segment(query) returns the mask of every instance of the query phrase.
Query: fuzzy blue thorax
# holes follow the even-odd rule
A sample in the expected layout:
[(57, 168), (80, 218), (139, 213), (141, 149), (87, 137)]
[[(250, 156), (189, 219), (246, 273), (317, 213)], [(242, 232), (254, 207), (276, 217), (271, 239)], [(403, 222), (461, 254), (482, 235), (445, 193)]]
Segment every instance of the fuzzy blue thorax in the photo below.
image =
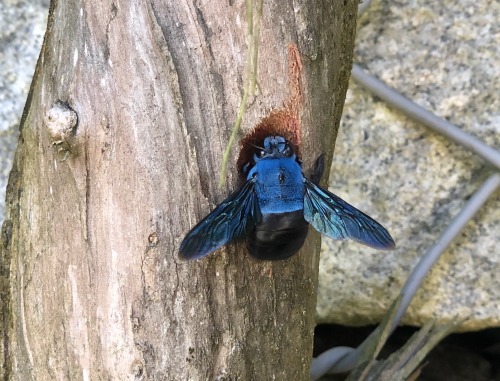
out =
[(252, 179), (256, 185), (255, 189), (259, 203), (262, 214), (275, 213), (286, 213), (304, 209), (303, 208), (304, 185), (302, 172), (301, 168), (296, 159), (296, 155), (284, 138), (280, 136), (272, 136), (265, 139), (263, 150), (254, 156), (255, 164), (248, 173), (247, 178), (248, 180)]

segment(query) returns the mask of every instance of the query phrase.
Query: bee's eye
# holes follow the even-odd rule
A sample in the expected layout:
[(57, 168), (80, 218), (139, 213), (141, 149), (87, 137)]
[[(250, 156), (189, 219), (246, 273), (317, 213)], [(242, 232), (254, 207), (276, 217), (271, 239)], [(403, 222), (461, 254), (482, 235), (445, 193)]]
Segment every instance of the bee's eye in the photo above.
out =
[(263, 157), (265, 153), (265, 151), (264, 150), (260, 150), (259, 153), (259, 157)]

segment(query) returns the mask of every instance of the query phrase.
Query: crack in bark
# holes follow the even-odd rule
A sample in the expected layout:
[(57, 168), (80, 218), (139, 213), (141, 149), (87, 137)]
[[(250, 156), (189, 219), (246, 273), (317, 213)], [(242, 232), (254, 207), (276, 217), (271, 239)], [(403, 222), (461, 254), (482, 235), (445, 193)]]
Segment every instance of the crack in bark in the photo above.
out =
[(25, 312), (24, 283), (24, 271), (23, 266), (20, 254), (17, 257), (17, 265), (19, 276), (19, 286), (18, 290), (19, 296), (19, 306), (20, 314), (18, 317), (20, 321), (21, 333), (21, 337), (23, 341), (24, 346), (23, 346), (29, 360), (29, 364), (23, 364), (23, 366), (30, 374), (32, 369), (34, 369), (34, 362), (29, 339), (28, 336), (27, 321)]
[(209, 52), (212, 61), (214, 60), (214, 56), (210, 41), (211, 37), (213, 34), (212, 30), (208, 27), (208, 25), (200, 8), (197, 1), (193, 3), (193, 4), (195, 8), (196, 16), (200, 26), (203, 32), (205, 41), (206, 41), (206, 46)]
[(10, 304), (11, 296), (9, 283), (9, 272), (11, 255), (10, 250), (13, 226), (12, 220), (5, 220), (2, 225), (1, 238), (0, 236), (1, 243), (0, 252), (1, 250), (0, 261), (0, 312), (2, 315), (2, 319), (0, 325), (0, 335), (2, 342), (1, 356), (0, 360), (1, 366), (0, 374), (4, 380), (9, 380), (11, 376), (12, 366), (10, 359), (9, 335), (10, 317)]
[(89, 153), (89, 149), (88, 144), (89, 146), (88, 132), (85, 133), (84, 152), (85, 156), (84, 160), (85, 168), (85, 241), (87, 242), (87, 246), (91, 254), (92, 251), (91, 240), (91, 232), (90, 223), (91, 225), (90, 216), (90, 210), (91, 206), (90, 201), (90, 170)]
[(111, 22), (115, 19), (118, 12), (118, 9), (114, 1), (111, 4), (110, 13), (111, 13), (106, 26), (105, 31), (105, 41), (106, 41), (103, 47), (103, 51), (105, 62), (109, 62), (110, 52), (109, 36), (110, 30)]

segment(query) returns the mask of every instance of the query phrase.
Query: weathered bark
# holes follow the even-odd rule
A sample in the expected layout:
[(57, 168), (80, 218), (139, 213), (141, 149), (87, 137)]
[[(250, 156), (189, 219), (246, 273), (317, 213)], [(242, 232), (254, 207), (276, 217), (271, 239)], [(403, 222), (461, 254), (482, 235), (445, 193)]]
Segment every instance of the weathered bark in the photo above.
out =
[[(236, 184), (236, 148), (229, 164), (228, 186), (221, 190), (217, 185), (223, 154), (242, 96), (246, 55), (246, 4), (242, 1), (153, 1), (52, 0), (47, 33), (22, 122), (21, 135), (8, 188), (6, 220), (2, 230), (1, 261), (1, 379), (24, 380), (208, 380), (299, 380), (308, 378), (315, 310), (318, 258), (318, 234), (312, 234), (299, 254), (282, 262), (258, 262), (247, 256), (243, 244), (233, 245), (201, 261), (186, 263), (177, 260), (177, 250), (184, 233), (228, 194)], [(302, 56), (303, 108), (301, 113), (304, 166), (308, 168), (321, 151), (331, 154), (340, 118), (351, 66), (357, 1), (294, 1), (270, 0), (264, 2), (259, 55), (259, 93), (245, 114), (244, 128), (249, 129), (272, 109), (281, 107), (288, 96), (287, 44), (296, 43)], [(48, 112), (58, 100), (66, 102), (78, 115), (75, 133), (48, 130)]]

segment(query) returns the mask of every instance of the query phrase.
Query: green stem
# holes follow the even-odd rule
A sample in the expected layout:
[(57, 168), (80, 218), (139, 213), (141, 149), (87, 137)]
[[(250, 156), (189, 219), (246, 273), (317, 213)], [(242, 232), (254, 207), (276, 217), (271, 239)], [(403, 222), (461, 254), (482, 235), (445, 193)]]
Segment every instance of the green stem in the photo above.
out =
[[(253, 0), (246, 0), (247, 12), (248, 34), (247, 39), (248, 47), (245, 71), (244, 92), (240, 104), (237, 116), (230, 138), (225, 150), (223, 157), (221, 172), (219, 180), (219, 187), (224, 186), (225, 182), (227, 168), (230, 152), (240, 128), (246, 108), (250, 87), (250, 78), (253, 74), (252, 85), (256, 81), (257, 55), (255, 52), (258, 41), (256, 41), (253, 32)], [(258, 15), (262, 14), (262, 0), (259, 0), (258, 9)], [(259, 31), (259, 26), (257, 23), (256, 30)], [(252, 72), (252, 62), (253, 64), (253, 73)]]
[(259, 40), (260, 34), (260, 21), (262, 14), (263, 0), (257, 0), (257, 6), (256, 19), (255, 32), (253, 36), (253, 71), (251, 89), (251, 93), (254, 97), (255, 91), (257, 80), (258, 55)]

